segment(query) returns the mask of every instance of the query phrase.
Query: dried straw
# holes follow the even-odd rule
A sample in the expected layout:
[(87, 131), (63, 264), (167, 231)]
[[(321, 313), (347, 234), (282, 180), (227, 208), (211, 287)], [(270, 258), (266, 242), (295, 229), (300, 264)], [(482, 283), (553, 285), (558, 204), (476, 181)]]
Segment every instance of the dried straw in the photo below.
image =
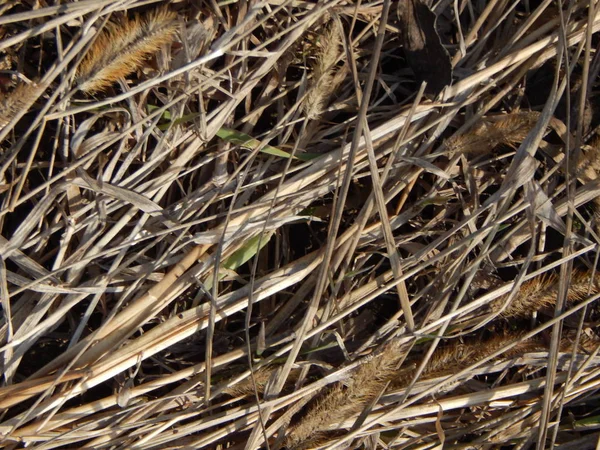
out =
[[(0, 56), (12, 59), (0, 76), (0, 236), (0, 406), (0, 448), (259, 448), (266, 447), (405, 448), (478, 447), (509, 442), (523, 448), (535, 441), (558, 447), (572, 445), (589, 423), (589, 400), (600, 388), (597, 299), (600, 289), (587, 272), (573, 272), (565, 312), (555, 318), (558, 276), (547, 275), (526, 281), (508, 304), (512, 273), (560, 273), (564, 264), (594, 268), (598, 231), (588, 224), (588, 204), (599, 205), (598, 147), (585, 128), (589, 111), (596, 124), (597, 92), (591, 88), (600, 71), (600, 62), (592, 47), (600, 30), (599, 2), (566, 2), (562, 10), (545, 1), (523, 8), (515, 2), (435, 2), (436, 26), (408, 30), (445, 43), (453, 65), (452, 83), (433, 99), (407, 63), (393, 2), (325, 1), (317, 2), (171, 2), (168, 9), (156, 1), (10, 2), (0, 4)], [(485, 264), (503, 286), (472, 299), (472, 282)], [(575, 178), (565, 171), (565, 154), (576, 155), (580, 146), (584, 154)], [(6, 88), (14, 77), (36, 83)], [(431, 2), (412, 0), (421, 12)], [(74, 99), (78, 90), (95, 97)], [(577, 335), (580, 349), (570, 357)], [(214, 184), (215, 166), (223, 176)], [(125, 77), (140, 81), (127, 87)]]

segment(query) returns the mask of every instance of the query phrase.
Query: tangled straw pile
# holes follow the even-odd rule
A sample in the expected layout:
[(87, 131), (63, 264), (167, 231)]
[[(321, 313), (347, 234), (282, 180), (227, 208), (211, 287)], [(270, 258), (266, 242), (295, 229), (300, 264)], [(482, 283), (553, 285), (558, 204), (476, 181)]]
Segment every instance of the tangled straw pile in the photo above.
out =
[(496, 448), (595, 447), (598, 440), (597, 390), (600, 385), (597, 255), (600, 230), (599, 102), (598, 97), (600, 6), (599, 1), (381, 2), (324, 1), (208, 2), (142, 0), (62, 2), (8, 0), (0, 6), (0, 366), (0, 448), (178, 449), (439, 448)]

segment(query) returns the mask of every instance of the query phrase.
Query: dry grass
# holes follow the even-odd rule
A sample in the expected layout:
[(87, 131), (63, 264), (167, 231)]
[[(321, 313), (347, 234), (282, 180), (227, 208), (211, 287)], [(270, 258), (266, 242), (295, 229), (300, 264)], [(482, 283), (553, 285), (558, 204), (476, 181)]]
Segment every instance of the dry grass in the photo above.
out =
[(455, 135), (446, 142), (447, 147), (453, 152), (462, 153), (469, 155), (480, 154), (485, 155), (491, 152), (500, 145), (513, 146), (522, 142), (533, 128), (539, 119), (539, 113), (532, 111), (526, 112), (515, 112), (494, 117), (495, 121), (489, 121), (483, 120), (477, 124), (475, 128), (469, 132), (457, 135)]
[(343, 39), (343, 32), (341, 24), (337, 21), (333, 20), (324, 33), (319, 33), (319, 46), (315, 52), (314, 59), (311, 69), (313, 77), (310, 84), (308, 93), (304, 107), (306, 114), (309, 119), (317, 119), (323, 112), (329, 99), (335, 94), (340, 85), (344, 80), (346, 75), (345, 70), (336, 70), (336, 64), (338, 60), (342, 55), (343, 49), (342, 45)]
[[(500, 312), (503, 317), (508, 318), (529, 317), (534, 313), (540, 311), (553, 312), (556, 301), (559, 296), (559, 277), (555, 274), (550, 274), (537, 277), (524, 283), (514, 298), (510, 299), (508, 295), (498, 298), (489, 305), (492, 312)], [(586, 299), (591, 295), (599, 292), (599, 281), (594, 273), (575, 271), (571, 273), (566, 299), (567, 303), (572, 305)], [(510, 300), (508, 304), (505, 303)]]
[(19, 83), (16, 87), (9, 92), (3, 95), (0, 99), (0, 128), (3, 128), (9, 124), (20, 112), (28, 110), (40, 95), (40, 87), (33, 83), (31, 84)]
[[(599, 2), (434, 2), (433, 13), (416, 0), (398, 2), (284, 1), (266, 3), (115, 0), (52, 3), (10, 1), (0, 5), (0, 321), (0, 448), (178, 449), (439, 448), (594, 448), (598, 441), (598, 391), (600, 379), (598, 248), (600, 224), (600, 100), (598, 96), (600, 9)], [(452, 83), (439, 93), (435, 77), (449, 78), (448, 65), (426, 62), (428, 40), (452, 63)], [(422, 28), (400, 28), (423, 13)], [(409, 1), (412, 14), (400, 16)]]
[(148, 13), (143, 17), (137, 16), (131, 20), (124, 18), (116, 22), (107, 24), (105, 28), (96, 39), (81, 63), (77, 68), (77, 81), (81, 90), (86, 93), (94, 93), (105, 89), (120, 79), (134, 72), (146, 60), (167, 44), (171, 43), (177, 30), (176, 15), (165, 8)]

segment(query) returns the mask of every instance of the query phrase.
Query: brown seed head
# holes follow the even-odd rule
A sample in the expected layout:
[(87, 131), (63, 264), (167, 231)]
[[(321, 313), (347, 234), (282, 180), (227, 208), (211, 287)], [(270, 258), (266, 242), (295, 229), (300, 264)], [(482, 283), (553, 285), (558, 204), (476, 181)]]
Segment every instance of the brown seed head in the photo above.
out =
[(162, 7), (142, 17), (137, 16), (131, 20), (124, 18), (117, 22), (109, 23), (96, 40), (77, 70), (77, 79), (80, 89), (88, 94), (104, 90), (120, 78), (129, 75), (142, 65), (144, 61), (166, 44), (172, 42), (177, 30), (176, 14)]

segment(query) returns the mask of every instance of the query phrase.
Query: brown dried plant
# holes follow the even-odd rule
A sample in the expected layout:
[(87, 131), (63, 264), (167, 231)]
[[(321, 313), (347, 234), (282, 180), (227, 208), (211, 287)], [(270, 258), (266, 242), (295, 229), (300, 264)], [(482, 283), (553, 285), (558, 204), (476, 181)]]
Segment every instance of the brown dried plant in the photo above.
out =
[(496, 147), (501, 144), (505, 145), (512, 146), (523, 141), (527, 135), (535, 125), (539, 117), (539, 112), (530, 111), (528, 112), (517, 112), (484, 120), (475, 127), (469, 132), (454, 136), (446, 141), (446, 146), (452, 153), (475, 154), (483, 154), (491, 152)]
[(136, 16), (132, 19), (123, 18), (117, 22), (109, 23), (98, 37), (77, 69), (77, 78), (79, 89), (87, 93), (92, 93), (104, 90), (120, 78), (128, 75), (141, 66), (144, 61), (166, 44), (170, 43), (173, 39), (177, 30), (176, 14), (162, 8), (140, 16)]
[[(515, 297), (505, 308), (500, 314), (503, 318), (516, 317), (529, 317), (533, 312), (550, 308), (555, 305), (558, 294), (559, 280), (557, 274), (550, 274), (537, 277), (524, 283)], [(575, 270), (572, 274), (567, 295), (567, 303), (576, 303), (586, 298), (590, 295), (600, 292), (600, 282), (596, 275), (592, 283), (592, 274), (588, 272), (579, 271)], [(493, 312), (498, 312), (505, 304), (509, 293), (494, 300), (490, 306)]]
[(39, 96), (41, 94), (42, 88), (35, 83), (29, 84), (21, 83), (8, 94), (0, 96), (0, 129), (6, 126), (18, 114), (29, 109)]
[[(286, 442), (287, 448), (298, 450), (313, 446), (317, 442), (326, 438), (327, 431), (331, 425), (354, 417), (363, 410), (368, 402), (381, 392), (389, 380), (393, 389), (405, 389), (412, 381), (416, 362), (402, 369), (398, 367), (403, 355), (400, 347), (393, 343), (384, 347), (382, 352), (360, 366), (348, 381), (336, 385), (290, 430)], [(514, 358), (533, 352), (547, 351), (548, 343), (540, 334), (526, 340), (524, 331), (502, 330), (491, 338), (484, 340), (473, 338), (463, 341), (455, 340), (437, 349), (419, 379), (424, 380), (448, 376), (490, 356), (511, 343), (518, 342), (498, 359)], [(569, 300), (574, 301), (586, 295), (587, 287), (584, 292), (586, 274), (579, 272), (576, 276), (574, 289), (569, 291)], [(600, 344), (597, 338), (582, 334), (577, 351), (590, 353)], [(572, 352), (575, 330), (564, 330), (559, 346), (561, 352)], [(517, 315), (522, 311), (512, 309), (511, 312)]]
[[(419, 380), (426, 380), (449, 375), (485, 358), (491, 355), (509, 343), (520, 339), (523, 333), (507, 332), (502, 332), (483, 342), (479, 339), (469, 339), (464, 342), (455, 340), (436, 349)], [(540, 349), (540, 343), (535, 340), (524, 340), (503, 354), (503, 358), (509, 358)], [(393, 380), (393, 388), (398, 389), (407, 388), (413, 377), (413, 369), (403, 371)]]
[[(581, 157), (578, 162), (578, 177), (581, 182), (586, 183), (599, 179), (600, 173), (600, 135), (597, 135), (592, 138), (588, 144), (582, 147)], [(592, 201), (593, 213), (597, 227), (600, 222), (600, 197), (595, 197)]]
[[(394, 2), (204, 2), (0, 1), (0, 142), (0, 364), (1, 448), (277, 448), (280, 443), (293, 448), (460, 447), (541, 442), (564, 447), (590, 436), (578, 429), (594, 411), (588, 400), (600, 388), (600, 357), (577, 357), (570, 377), (564, 371), (576, 332), (579, 351), (597, 348), (598, 304), (590, 304), (582, 327), (577, 307), (600, 288), (588, 289), (586, 274), (574, 274), (557, 360), (546, 357), (553, 333), (550, 318), (558, 293), (558, 277), (547, 275), (513, 289), (513, 295), (465, 305), (472, 289), (493, 290), (497, 280), (462, 286), (475, 262), (506, 269), (497, 283), (508, 282), (532, 252), (540, 267), (593, 259), (594, 247), (585, 245), (589, 229), (573, 228), (574, 250), (565, 260), (542, 244), (560, 239), (545, 227), (591, 201), (596, 183), (569, 185), (563, 162), (566, 142), (575, 145), (579, 112), (577, 97), (585, 97), (584, 120), (590, 103), (596, 124), (598, 64), (593, 44), (600, 35), (600, 15), (591, 13), (590, 2), (570, 2), (565, 14), (545, 1), (514, 12), (514, 2), (462, 2), (458, 11), (454, 2), (437, 2), (427, 24), (413, 23), (428, 52), (431, 35), (449, 51), (455, 73), (438, 100), (419, 96), (421, 77), (399, 42), (405, 38)], [(577, 183), (600, 179), (600, 144), (585, 142)], [(542, 121), (552, 133), (541, 141), (534, 160), (516, 158), (514, 151)], [(103, 101), (68, 103), (73, 95), (115, 90), (137, 82), (135, 90)], [(332, 335), (344, 341), (353, 360), (339, 369), (329, 347)], [(537, 309), (546, 330), (532, 338), (530, 315)], [(560, 410), (573, 414), (573, 427), (552, 427)], [(520, 208), (529, 194), (553, 212)], [(536, 180), (544, 193), (523, 191)], [(437, 347), (425, 336), (444, 332)], [(377, 202), (364, 206), (370, 191), (378, 193)], [(296, 393), (296, 371), (307, 380)], [(414, 333), (405, 328), (409, 312), (414, 318)], [(215, 183), (215, 166), (228, 181)], [(368, 356), (362, 351), (378, 342), (378, 350)], [(463, 125), (455, 137), (448, 134), (453, 124)], [(393, 266), (388, 262), (393, 247), (399, 250)], [(257, 364), (249, 378), (247, 356)], [(11, 84), (13, 76), (36, 84)], [(239, 255), (248, 261), (229, 270)], [(324, 374), (314, 366), (337, 367)], [(261, 355), (251, 354), (256, 341)], [(480, 161), (464, 165), (475, 154)]]
[(247, 378), (224, 390), (224, 393), (233, 397), (242, 397), (251, 395), (254, 393), (255, 385), (258, 392), (263, 392), (271, 375), (272, 375), (273, 369), (267, 368), (262, 368), (254, 372), (254, 384), (250, 377)]
[[(262, 368), (255, 371), (253, 375), (254, 381), (250, 376), (232, 386), (224, 390), (224, 393), (233, 397), (242, 397), (254, 395), (256, 393), (262, 394), (264, 392), (269, 381), (278, 368), (275, 366), (270, 366)], [(288, 384), (293, 383), (297, 378), (299, 374), (299, 370), (293, 370), (288, 378), (286, 382)]]
[(337, 68), (336, 64), (342, 53), (342, 48), (343, 30), (340, 23), (336, 20), (332, 20), (330, 24), (319, 38), (319, 45), (316, 56), (312, 65), (313, 78), (309, 86), (309, 91), (304, 104), (304, 109), (306, 114), (309, 119), (314, 119), (322, 114), (328, 102), (332, 95), (344, 80), (346, 75), (346, 68)]
[(597, 135), (589, 141), (587, 145), (582, 146), (583, 151), (578, 164), (578, 174), (582, 181), (587, 182), (597, 179), (600, 172), (600, 135)]
[[(421, 381), (450, 375), (472, 364), (487, 358), (512, 342), (518, 342), (497, 359), (515, 358), (531, 352), (543, 352), (548, 350), (548, 342), (540, 334), (525, 340), (523, 331), (501, 330), (492, 337), (483, 341), (472, 337), (464, 342), (456, 340), (437, 349), (420, 377)], [(576, 330), (564, 330), (561, 338), (559, 348), (561, 352), (567, 353), (572, 351)], [(577, 351), (591, 353), (599, 344), (598, 338), (582, 334)], [(393, 387), (397, 389), (406, 388), (412, 379), (412, 371), (405, 370), (393, 381)]]
[(397, 372), (399, 363), (404, 355), (401, 344), (397, 341), (392, 341), (384, 347), (381, 353), (372, 357), (358, 368), (351, 378), (343, 383), (338, 383), (319, 401), (314, 405), (298, 424), (293, 427), (289, 432), (286, 439), (286, 448), (295, 450), (307, 448), (324, 437), (325, 431), (330, 425), (354, 416), (361, 412), (369, 400), (380, 393), (386, 384)]

